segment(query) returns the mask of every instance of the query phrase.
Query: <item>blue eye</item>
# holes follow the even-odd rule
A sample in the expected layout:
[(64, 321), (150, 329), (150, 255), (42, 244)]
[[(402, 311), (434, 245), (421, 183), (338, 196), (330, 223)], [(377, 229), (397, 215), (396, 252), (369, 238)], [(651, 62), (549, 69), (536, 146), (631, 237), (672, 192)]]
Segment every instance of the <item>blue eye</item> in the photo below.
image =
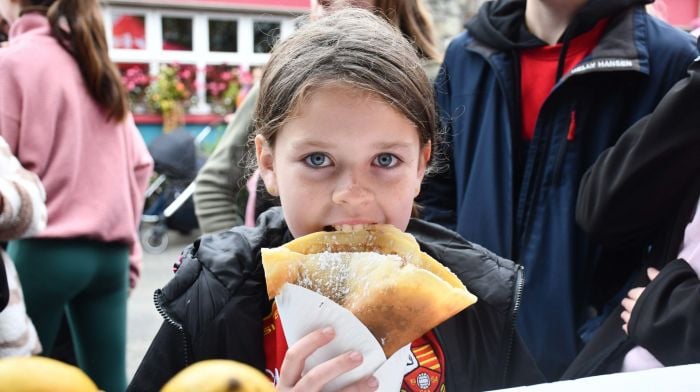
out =
[(330, 160), (326, 154), (320, 153), (311, 153), (304, 158), (305, 163), (311, 166), (316, 168), (330, 166)]
[(374, 161), (374, 164), (381, 167), (385, 168), (389, 168), (393, 167), (397, 165), (399, 161), (398, 159), (395, 155), (387, 153), (378, 154)]

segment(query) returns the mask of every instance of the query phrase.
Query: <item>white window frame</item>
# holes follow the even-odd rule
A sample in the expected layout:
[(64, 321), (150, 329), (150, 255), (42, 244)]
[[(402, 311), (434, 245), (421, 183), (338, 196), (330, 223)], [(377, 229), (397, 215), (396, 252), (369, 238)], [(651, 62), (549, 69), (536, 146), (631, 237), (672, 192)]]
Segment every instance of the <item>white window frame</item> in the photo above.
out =
[[(110, 56), (115, 63), (144, 63), (149, 65), (149, 72), (151, 76), (157, 75), (160, 65), (174, 63), (195, 65), (197, 69), (197, 105), (189, 109), (191, 114), (207, 114), (212, 112), (206, 100), (205, 70), (207, 65), (227, 64), (239, 67), (247, 72), (253, 67), (263, 66), (269, 60), (269, 53), (254, 53), (254, 22), (273, 22), (280, 23), (280, 38), (283, 39), (291, 34), (295, 28), (295, 16), (268, 14), (263, 15), (250, 13), (230, 11), (187, 11), (179, 9), (148, 8), (108, 5), (104, 5), (103, 12)], [(145, 16), (146, 49), (113, 49), (113, 11), (123, 14)], [(162, 17), (192, 18), (192, 51), (162, 50)], [(238, 52), (221, 52), (209, 51), (209, 19), (222, 20), (236, 20), (238, 27)]]

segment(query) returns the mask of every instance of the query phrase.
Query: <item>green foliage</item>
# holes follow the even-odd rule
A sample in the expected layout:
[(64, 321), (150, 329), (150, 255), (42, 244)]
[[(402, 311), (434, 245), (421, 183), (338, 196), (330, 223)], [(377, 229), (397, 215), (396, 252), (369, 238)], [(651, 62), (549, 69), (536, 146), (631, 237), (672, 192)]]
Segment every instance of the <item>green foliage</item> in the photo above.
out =
[(192, 65), (186, 65), (172, 64), (172, 65), (162, 65), (154, 81), (147, 90), (147, 103), (153, 110), (159, 113), (168, 113), (180, 107), (188, 107), (193, 104), (196, 97), (192, 94), (195, 89), (196, 68)]

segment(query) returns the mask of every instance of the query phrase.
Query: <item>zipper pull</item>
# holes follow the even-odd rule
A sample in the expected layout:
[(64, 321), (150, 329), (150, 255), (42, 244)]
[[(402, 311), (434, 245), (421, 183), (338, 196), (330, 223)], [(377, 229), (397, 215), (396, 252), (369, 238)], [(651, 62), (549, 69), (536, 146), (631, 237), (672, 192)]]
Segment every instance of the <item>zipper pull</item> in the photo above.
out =
[(575, 139), (576, 131), (576, 110), (572, 109), (570, 113), (569, 125), (566, 138), (562, 138), (562, 142), (560, 144), (555, 163), (553, 170), (552, 185), (560, 185), (562, 174), (568, 143), (573, 141)]
[(574, 140), (576, 127), (576, 111), (577, 110), (573, 109), (571, 111), (569, 125), (568, 131), (566, 140), (570, 142)]

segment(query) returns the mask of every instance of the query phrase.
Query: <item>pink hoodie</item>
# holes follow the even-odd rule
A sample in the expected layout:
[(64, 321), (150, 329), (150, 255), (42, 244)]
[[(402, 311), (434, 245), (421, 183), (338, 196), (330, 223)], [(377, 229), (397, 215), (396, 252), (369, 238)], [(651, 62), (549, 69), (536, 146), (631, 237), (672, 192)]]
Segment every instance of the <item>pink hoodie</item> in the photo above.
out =
[(87, 238), (108, 242), (121, 242), (130, 246), (131, 283), (133, 288), (139, 275), (141, 252), (137, 239), (137, 230), (143, 205), (145, 190), (154, 165), (131, 115), (123, 122), (108, 121), (102, 110), (90, 96), (84, 85), (82, 76), (74, 58), (51, 36), (48, 20), (40, 14), (27, 14), (18, 19), (11, 27), (9, 47), (0, 50), (0, 132), (24, 167), (38, 174), (44, 185), (47, 195), (48, 225), (37, 237), (42, 238)]

